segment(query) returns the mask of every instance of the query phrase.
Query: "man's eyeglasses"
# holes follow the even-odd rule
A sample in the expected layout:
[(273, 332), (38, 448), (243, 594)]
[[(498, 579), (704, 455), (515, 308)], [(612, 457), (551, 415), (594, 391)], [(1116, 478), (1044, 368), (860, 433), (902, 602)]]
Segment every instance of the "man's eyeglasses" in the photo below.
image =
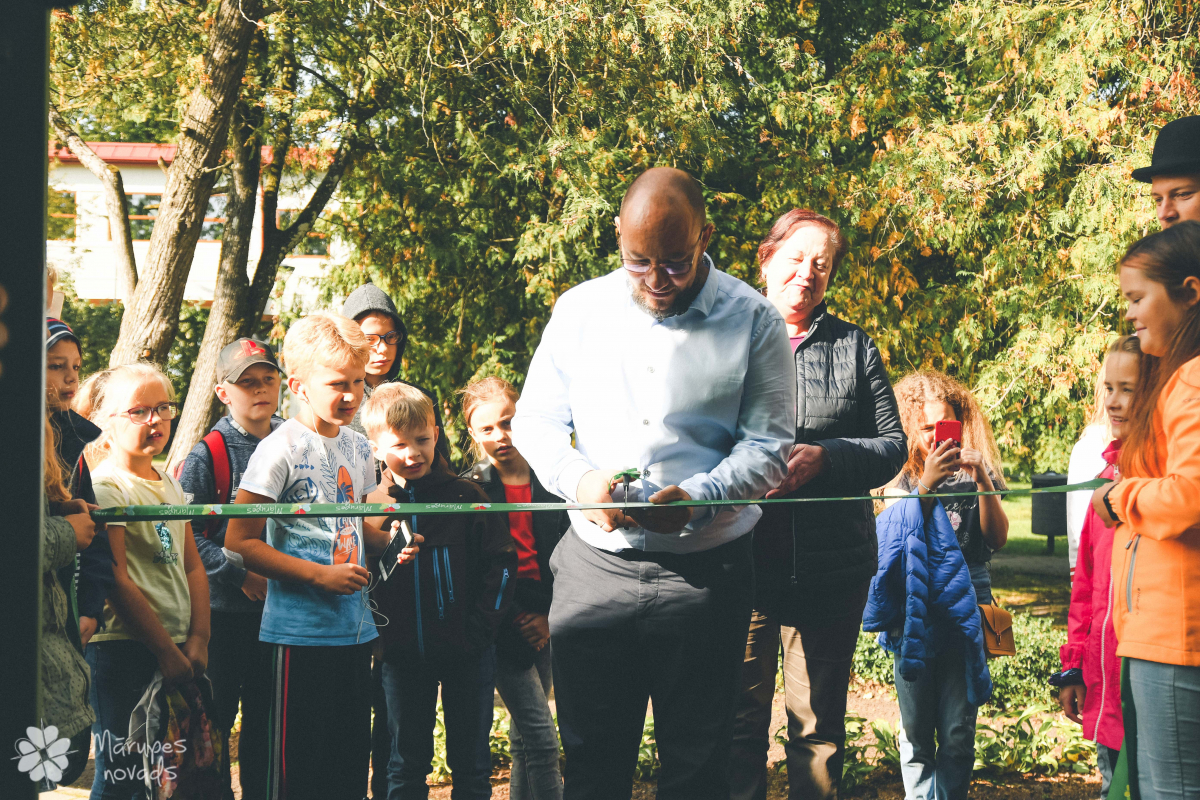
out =
[(401, 334), (397, 331), (391, 331), (381, 336), (376, 334), (365, 334), (371, 348), (375, 346), (382, 340), (387, 346), (394, 346), (398, 345), (401, 339)]
[(166, 403), (153, 407), (140, 406), (112, 415), (115, 416), (127, 416), (133, 424), (144, 425), (149, 424), (155, 414), (160, 420), (167, 421), (174, 419), (178, 412), (178, 406), (174, 403)]
[[(662, 268), (669, 276), (678, 277), (686, 274), (692, 267), (693, 262), (689, 260), (687, 261), (659, 262), (658, 266)], [(652, 264), (641, 262), (622, 260), (622, 265), (628, 272), (639, 275), (643, 275), (649, 272)]]
[[(696, 259), (694, 255), (690, 259), (675, 261), (662, 261), (657, 264), (670, 276), (677, 277), (685, 275), (691, 270)], [(648, 273), (652, 267), (648, 261), (638, 261), (622, 258), (622, 265), (630, 274), (643, 275)], [(700, 241), (703, 236), (703, 230), (694, 245), (699, 248)], [(618, 247), (622, 246), (618, 237)]]

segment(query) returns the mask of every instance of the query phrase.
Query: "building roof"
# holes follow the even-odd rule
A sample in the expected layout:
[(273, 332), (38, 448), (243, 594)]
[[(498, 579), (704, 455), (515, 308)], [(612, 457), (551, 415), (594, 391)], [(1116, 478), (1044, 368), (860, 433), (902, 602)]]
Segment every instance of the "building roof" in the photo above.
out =
[[(156, 165), (160, 157), (165, 163), (172, 163), (178, 146), (171, 144), (104, 142), (88, 141), (87, 145), (106, 163), (114, 165)], [(303, 168), (320, 170), (326, 168), (333, 159), (333, 151), (328, 149), (308, 148), (292, 148), (288, 154), (288, 161), (293, 165)], [(79, 163), (78, 159), (65, 145), (56, 148), (53, 140), (49, 145), (48, 156), (63, 163)], [(272, 148), (265, 145), (262, 149), (262, 158), (265, 164), (272, 158)]]
[[(160, 157), (168, 163), (173, 161), (177, 146), (172, 144), (101, 142), (87, 142), (88, 146), (102, 159), (109, 164), (124, 165), (155, 165)], [(64, 163), (78, 163), (78, 159), (65, 145), (59, 148), (54, 147), (55, 142), (50, 142), (48, 156)]]

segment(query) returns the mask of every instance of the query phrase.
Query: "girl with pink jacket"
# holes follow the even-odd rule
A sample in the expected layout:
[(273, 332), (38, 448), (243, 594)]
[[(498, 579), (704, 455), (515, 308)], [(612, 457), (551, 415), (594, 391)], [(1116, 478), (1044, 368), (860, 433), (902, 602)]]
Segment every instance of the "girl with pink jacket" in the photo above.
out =
[[(1114, 588), (1111, 568), (1114, 530), (1103, 523), (1095, 511), (1089, 506), (1081, 533), (1068, 618), (1068, 641), (1060, 650), (1063, 672), (1058, 673), (1051, 682), (1060, 687), (1059, 702), (1067, 718), (1082, 725), (1084, 736), (1097, 743), (1097, 761), (1102, 777), (1101, 797), (1106, 797), (1114, 766), (1124, 737), (1120, 691), (1120, 660), (1116, 654), (1117, 642), (1113, 620)], [(1136, 385), (1141, 354), (1138, 338), (1131, 336), (1118, 338), (1110, 347), (1104, 362), (1104, 401), (1114, 438), (1102, 454), (1107, 465), (1098, 477), (1115, 481), (1121, 445), (1122, 428), (1128, 415)]]

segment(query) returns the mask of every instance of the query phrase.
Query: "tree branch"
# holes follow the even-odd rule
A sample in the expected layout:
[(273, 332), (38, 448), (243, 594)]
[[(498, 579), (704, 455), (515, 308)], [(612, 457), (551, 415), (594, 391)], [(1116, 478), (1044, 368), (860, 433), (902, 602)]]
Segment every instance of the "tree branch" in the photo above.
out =
[(100, 158), (72, 128), (52, 102), (49, 106), (49, 123), (57, 136), (79, 160), (101, 183), (105, 191), (106, 206), (119, 274), (124, 285), (122, 301), (128, 303), (137, 285), (138, 278), (129, 221), (128, 204), (120, 171)]

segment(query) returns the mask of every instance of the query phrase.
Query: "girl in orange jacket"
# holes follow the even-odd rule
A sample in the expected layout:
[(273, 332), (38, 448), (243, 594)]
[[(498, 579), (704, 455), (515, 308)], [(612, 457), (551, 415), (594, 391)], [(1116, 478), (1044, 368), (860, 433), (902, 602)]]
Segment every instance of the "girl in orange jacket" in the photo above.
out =
[(1134, 324), (1144, 356), (1120, 460), (1120, 480), (1096, 490), (1093, 507), (1104, 524), (1117, 524), (1113, 546), (1113, 585), (1118, 654), (1128, 659), (1128, 676), (1137, 716), (1136, 768), (1141, 796), (1160, 798), (1200, 797), (1200, 222), (1183, 222), (1136, 242), (1120, 262), (1120, 288), (1130, 304), (1125, 318)]

